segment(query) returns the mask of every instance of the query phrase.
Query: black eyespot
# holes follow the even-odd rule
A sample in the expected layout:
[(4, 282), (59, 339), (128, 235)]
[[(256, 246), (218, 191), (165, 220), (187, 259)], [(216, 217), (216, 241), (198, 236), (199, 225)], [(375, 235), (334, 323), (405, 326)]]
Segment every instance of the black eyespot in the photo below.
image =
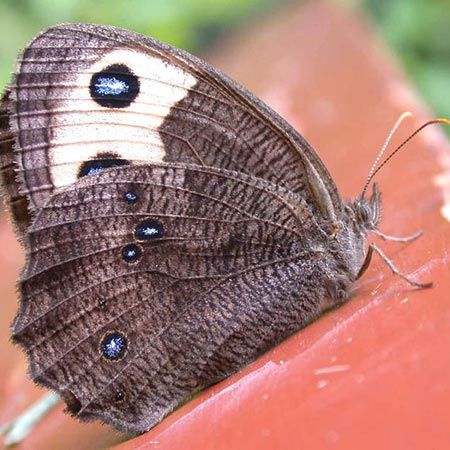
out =
[(118, 158), (116, 154), (110, 153), (99, 153), (95, 159), (89, 160), (84, 162), (81, 166), (78, 173), (78, 178), (99, 173), (103, 170), (111, 167), (129, 165), (130, 163), (127, 159)]
[(139, 80), (126, 65), (120, 64), (114, 64), (93, 75), (90, 82), (90, 95), (100, 106), (111, 108), (123, 108), (127, 107), (135, 100), (139, 93)]
[(117, 402), (121, 402), (125, 400), (125, 393), (122, 391), (117, 391), (114, 396), (114, 401)]
[(98, 298), (98, 306), (101, 308), (105, 307), (107, 303), (105, 299), (104, 298), (100, 298), (99, 300)]
[(140, 258), (142, 254), (142, 248), (137, 245), (133, 244), (129, 244), (122, 249), (122, 258), (127, 262), (134, 262)]
[(127, 349), (127, 341), (125, 335), (119, 332), (114, 332), (106, 335), (103, 339), (101, 343), (101, 351), (104, 357), (109, 360), (116, 361), (123, 357)]
[(164, 234), (164, 230), (162, 224), (155, 220), (145, 220), (137, 225), (135, 231), (135, 235), (137, 239), (142, 240), (150, 240), (157, 239), (161, 238)]
[(132, 191), (129, 191), (124, 194), (125, 201), (130, 204), (136, 203), (138, 197), (136, 193)]

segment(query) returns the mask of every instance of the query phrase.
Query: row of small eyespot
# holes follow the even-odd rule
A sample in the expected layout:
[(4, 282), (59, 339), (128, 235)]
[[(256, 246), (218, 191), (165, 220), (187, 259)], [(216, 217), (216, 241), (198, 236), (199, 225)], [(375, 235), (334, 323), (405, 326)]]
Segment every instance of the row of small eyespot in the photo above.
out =
[[(161, 223), (152, 219), (148, 219), (141, 222), (136, 226), (134, 234), (137, 240), (144, 241), (158, 239), (162, 238), (164, 234), (164, 230)], [(140, 258), (142, 254), (142, 248), (135, 244), (127, 244), (122, 250), (122, 258), (129, 263), (134, 262)], [(136, 202), (138, 198), (135, 192), (129, 191), (125, 193), (125, 199), (128, 203), (132, 204)]]
[[(125, 334), (118, 331), (107, 333), (103, 338), (100, 347), (103, 357), (111, 361), (117, 361), (123, 358), (127, 349), (127, 339)], [(164, 234), (164, 230), (161, 223), (152, 219), (146, 219), (136, 226), (134, 236), (140, 241), (144, 241), (156, 239), (160, 239)], [(122, 258), (129, 263), (134, 262), (140, 258), (142, 254), (142, 248), (135, 244), (128, 244), (122, 250)], [(125, 200), (130, 204), (134, 204), (138, 199), (137, 195), (132, 190), (125, 193)], [(114, 396), (114, 401), (121, 402), (125, 400), (125, 393), (122, 391), (117, 391)], [(106, 306), (106, 299), (101, 299), (97, 302), (100, 307)]]

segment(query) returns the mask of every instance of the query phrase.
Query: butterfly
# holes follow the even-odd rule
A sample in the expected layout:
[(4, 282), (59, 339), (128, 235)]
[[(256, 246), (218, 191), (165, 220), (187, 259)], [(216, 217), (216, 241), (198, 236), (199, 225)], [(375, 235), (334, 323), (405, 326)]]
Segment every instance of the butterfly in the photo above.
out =
[(102, 25), (66, 24), (49, 28), (37, 36), (23, 52), (12, 82), (5, 91), (0, 108), (1, 145), (0, 162), (1, 172), (18, 236), (27, 251), (27, 261), (20, 280), (20, 309), (13, 326), (13, 339), (27, 352), (32, 380), (61, 394), (71, 413), (84, 420), (99, 419), (122, 431), (140, 433), (148, 430), (195, 393), (239, 370), (271, 347), (319, 317), (325, 310), (348, 301), (351, 287), (367, 268), (375, 246), (366, 244), (369, 231), (376, 233), (380, 220), (380, 195), (375, 184), (370, 198), (364, 196), (375, 170), (359, 198), (344, 203), (330, 174), (312, 147), (284, 120), (244, 88), (203, 61), (179, 49), (129, 31)]

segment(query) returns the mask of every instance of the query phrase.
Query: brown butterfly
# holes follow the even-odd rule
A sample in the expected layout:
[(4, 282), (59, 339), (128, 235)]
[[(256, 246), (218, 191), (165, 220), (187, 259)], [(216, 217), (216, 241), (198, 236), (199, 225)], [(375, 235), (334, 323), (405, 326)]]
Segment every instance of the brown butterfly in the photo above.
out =
[[(109, 26), (69, 24), (53, 27), (38, 35), (24, 51), (13, 80), (3, 96), (2, 107), (1, 171), (18, 233), (27, 250), (27, 263), (20, 281), (21, 305), (13, 327), (13, 337), (28, 353), (31, 375), (36, 382), (60, 392), (72, 413), (82, 419), (100, 419), (120, 430), (139, 433), (148, 430), (197, 391), (228, 376), (289, 335), (316, 319), (326, 309), (347, 301), (351, 285), (366, 269), (375, 246), (366, 244), (368, 231), (376, 232), (380, 217), (380, 196), (375, 186), (369, 200), (364, 194), (376, 170), (372, 172), (362, 195), (355, 201), (344, 203), (327, 169), (310, 145), (285, 121), (245, 89), (198, 58), (150, 38)], [(417, 287), (427, 286), (407, 280)]]

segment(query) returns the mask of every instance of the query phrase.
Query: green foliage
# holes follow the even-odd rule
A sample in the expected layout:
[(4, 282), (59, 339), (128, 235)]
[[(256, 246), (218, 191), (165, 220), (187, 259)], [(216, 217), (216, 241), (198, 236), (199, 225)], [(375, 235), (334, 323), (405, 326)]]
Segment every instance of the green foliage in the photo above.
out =
[(85, 22), (109, 24), (137, 31), (191, 51), (199, 51), (220, 34), (238, 24), (267, 10), (276, 0), (96, 0), (0, 0), (0, 26), (3, 38), (0, 42), (0, 88), (9, 81), (17, 51), (25, 46), (30, 39), (44, 27), (64, 22)]
[(373, 15), (379, 25), (384, 38), (393, 48), (396, 54), (402, 61), (408, 74), (424, 97), (432, 107), (437, 115), (450, 117), (450, 0), (364, 0), (364, 4)]
[[(203, 49), (216, 37), (227, 32), (232, 32), (232, 28), (244, 23), (274, 6), (282, 4), (285, 0), (77, 0), (0, 0), (0, 28), (3, 36), (0, 42), (0, 88), (9, 81), (17, 51), (25, 45), (43, 27), (63, 22), (89, 22), (110, 24), (134, 30), (195, 52)], [(403, 62), (407, 71), (436, 113), (449, 116), (450, 99), (450, 0), (358, 0), (377, 21), (383, 35)], [(336, 0), (337, 4), (346, 2)]]

